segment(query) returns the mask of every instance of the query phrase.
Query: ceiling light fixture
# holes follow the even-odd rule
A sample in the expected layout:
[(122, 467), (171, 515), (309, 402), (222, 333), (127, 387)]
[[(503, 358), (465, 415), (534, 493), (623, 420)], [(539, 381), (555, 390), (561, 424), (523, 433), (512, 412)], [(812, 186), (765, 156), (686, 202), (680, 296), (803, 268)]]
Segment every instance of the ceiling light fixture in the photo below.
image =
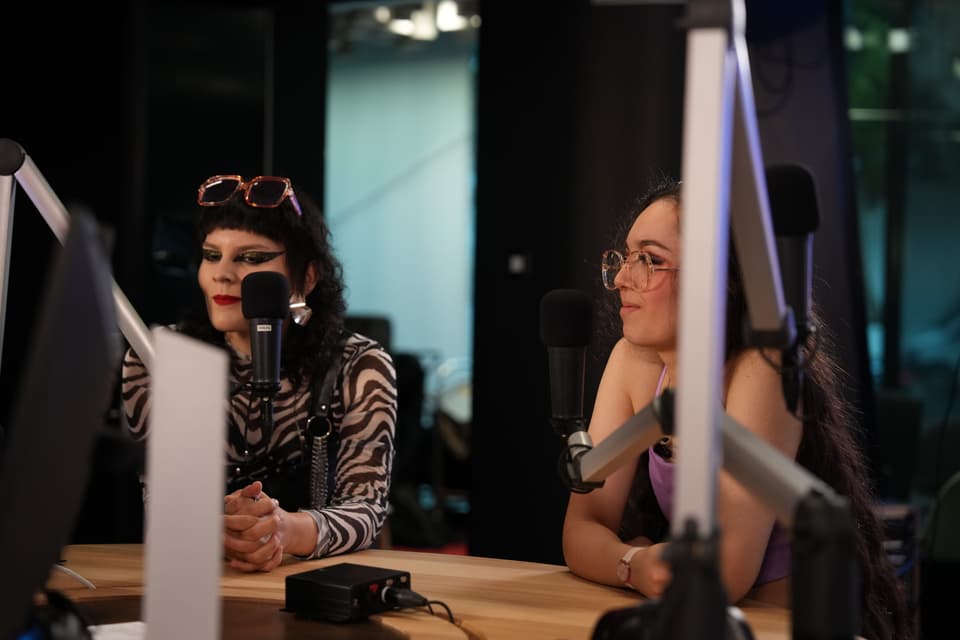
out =
[(391, 19), (388, 24), (388, 29), (392, 32), (405, 36), (412, 36), (414, 32), (414, 22), (410, 19)]
[(391, 18), (391, 11), (389, 7), (385, 6), (378, 6), (374, 11), (374, 17), (376, 21), (382, 24), (385, 24), (389, 22)]
[(437, 6), (436, 19), (436, 26), (439, 31), (446, 32), (464, 30), (468, 25), (468, 20), (459, 14), (459, 8), (455, 0), (441, 0)]
[(414, 28), (411, 37), (418, 40), (435, 40), (437, 37), (437, 24), (435, 19), (436, 9), (433, 1), (424, 2), (422, 9), (414, 11), (411, 16)]

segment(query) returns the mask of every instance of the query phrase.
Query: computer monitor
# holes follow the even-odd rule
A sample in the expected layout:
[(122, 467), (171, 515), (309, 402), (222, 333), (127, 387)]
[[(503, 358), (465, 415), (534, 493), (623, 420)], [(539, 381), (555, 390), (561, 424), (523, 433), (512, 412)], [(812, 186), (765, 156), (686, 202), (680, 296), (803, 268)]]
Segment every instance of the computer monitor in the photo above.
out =
[(5, 503), (0, 521), (0, 549), (6, 550), (0, 572), (3, 596), (0, 600), (0, 640), (24, 629), (35, 592), (44, 585), (51, 568), (59, 559), (62, 547), (67, 543), (84, 498), (97, 432), (102, 426), (116, 376), (122, 348), (111, 287), (112, 275), (95, 219), (84, 211), (75, 211), (63, 245), (56, 253), (42, 293), (42, 300), (9, 423), (0, 463), (0, 488)]

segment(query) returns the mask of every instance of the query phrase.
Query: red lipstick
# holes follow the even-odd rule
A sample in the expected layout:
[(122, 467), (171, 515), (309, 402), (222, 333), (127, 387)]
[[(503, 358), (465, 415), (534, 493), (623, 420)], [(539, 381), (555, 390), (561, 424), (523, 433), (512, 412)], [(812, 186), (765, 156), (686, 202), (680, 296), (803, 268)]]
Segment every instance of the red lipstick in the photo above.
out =
[(235, 304), (240, 301), (240, 298), (238, 297), (226, 295), (216, 295), (211, 299), (217, 304), (222, 306), (226, 306), (230, 305)]

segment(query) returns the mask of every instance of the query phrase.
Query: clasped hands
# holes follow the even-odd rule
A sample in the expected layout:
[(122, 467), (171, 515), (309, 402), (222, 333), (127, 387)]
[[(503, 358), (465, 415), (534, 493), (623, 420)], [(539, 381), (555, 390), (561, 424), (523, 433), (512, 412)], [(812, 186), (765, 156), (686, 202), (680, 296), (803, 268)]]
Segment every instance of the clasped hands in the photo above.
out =
[(287, 530), (287, 518), (289, 514), (279, 506), (279, 502), (262, 492), (262, 482), (256, 481), (224, 497), (224, 523), (223, 540), (225, 556), (231, 567), (244, 572), (270, 571), (281, 564)]

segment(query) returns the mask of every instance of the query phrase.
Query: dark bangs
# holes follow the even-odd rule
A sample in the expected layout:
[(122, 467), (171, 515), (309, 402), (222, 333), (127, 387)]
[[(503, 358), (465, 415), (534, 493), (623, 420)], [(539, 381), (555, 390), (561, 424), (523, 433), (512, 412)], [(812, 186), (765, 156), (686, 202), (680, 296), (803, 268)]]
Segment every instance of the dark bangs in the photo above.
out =
[(248, 206), (243, 202), (241, 194), (237, 194), (222, 205), (209, 207), (200, 207), (200, 219), (197, 226), (197, 234), (198, 262), (203, 243), (209, 233), (216, 229), (235, 229), (258, 234), (283, 244), (287, 252), (286, 257), (291, 276), (291, 287), (295, 292), (303, 288), (303, 279), (308, 264), (317, 258), (318, 253), (311, 240), (312, 237), (309, 230), (288, 200), (284, 200), (278, 208), (256, 208)]

